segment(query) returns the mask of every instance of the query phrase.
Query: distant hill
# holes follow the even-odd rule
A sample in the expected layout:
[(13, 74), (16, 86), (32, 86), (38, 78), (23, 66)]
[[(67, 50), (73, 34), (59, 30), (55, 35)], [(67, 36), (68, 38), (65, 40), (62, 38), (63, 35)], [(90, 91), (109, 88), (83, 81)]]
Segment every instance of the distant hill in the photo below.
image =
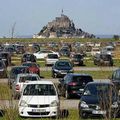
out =
[(56, 19), (51, 22), (48, 22), (48, 24), (42, 28), (38, 34), (34, 35), (33, 34), (33, 38), (56, 38), (60, 37), (65, 38), (95, 38), (95, 35), (85, 32), (80, 28), (75, 28), (75, 25), (72, 20), (69, 19), (69, 17), (63, 14), (62, 13), (60, 17), (56, 17)]

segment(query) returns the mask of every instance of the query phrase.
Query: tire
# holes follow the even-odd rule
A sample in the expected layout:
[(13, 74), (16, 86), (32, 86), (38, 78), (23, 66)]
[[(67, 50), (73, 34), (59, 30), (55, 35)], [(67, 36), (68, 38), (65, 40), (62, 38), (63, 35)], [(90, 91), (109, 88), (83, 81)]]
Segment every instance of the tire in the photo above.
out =
[(87, 119), (88, 116), (87, 115), (85, 112), (79, 112), (79, 118), (83, 119)]
[(70, 98), (70, 96), (67, 90), (65, 92), (65, 98), (68, 99)]

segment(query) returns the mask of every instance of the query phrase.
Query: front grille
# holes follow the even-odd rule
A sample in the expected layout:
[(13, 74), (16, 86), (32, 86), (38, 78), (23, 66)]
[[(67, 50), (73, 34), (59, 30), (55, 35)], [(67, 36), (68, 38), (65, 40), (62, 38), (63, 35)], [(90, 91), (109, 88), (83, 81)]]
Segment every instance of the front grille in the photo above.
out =
[(35, 105), (29, 104), (28, 107), (35, 108), (41, 108), (50, 107), (50, 105), (49, 104), (41, 105)]
[(29, 115), (49, 115), (50, 112), (28, 112)]
[(95, 105), (89, 105), (89, 108), (94, 109), (96, 109), (97, 106)]

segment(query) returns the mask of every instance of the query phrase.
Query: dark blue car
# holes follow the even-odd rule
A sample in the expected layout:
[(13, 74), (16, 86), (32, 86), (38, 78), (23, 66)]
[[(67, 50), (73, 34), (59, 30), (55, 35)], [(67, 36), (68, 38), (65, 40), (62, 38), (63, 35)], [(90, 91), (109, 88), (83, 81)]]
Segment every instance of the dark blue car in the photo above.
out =
[(52, 67), (52, 77), (54, 78), (59, 77), (63, 77), (68, 73), (73, 73), (73, 67), (71, 63), (69, 62), (71, 61), (65, 60), (58, 60)]
[(79, 110), (79, 115), (81, 118), (85, 118), (89, 116), (101, 116), (106, 117), (110, 119), (110, 117), (116, 117), (118, 115), (119, 109), (119, 105), (118, 94), (117, 94), (115, 86), (110, 82), (91, 82), (87, 84), (80, 99), (79, 108), (78, 106)]

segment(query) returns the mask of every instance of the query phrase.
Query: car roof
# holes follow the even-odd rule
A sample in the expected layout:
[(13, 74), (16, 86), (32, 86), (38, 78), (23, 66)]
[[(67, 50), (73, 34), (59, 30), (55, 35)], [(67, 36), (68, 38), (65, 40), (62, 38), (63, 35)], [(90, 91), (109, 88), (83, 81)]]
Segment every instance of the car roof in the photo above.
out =
[(53, 82), (49, 80), (43, 80), (39, 81), (30, 81), (24, 84), (27, 84), (25, 85), (30, 84), (49, 84), (53, 85)]
[(19, 73), (21, 74), (16, 75), (20, 77), (21, 76), (39, 76), (37, 74), (33, 73)]
[(99, 84), (104, 85), (102, 84), (107, 85), (114, 85), (112, 82), (108, 81), (100, 80), (102, 81), (96, 81), (90, 82), (86, 85), (101, 85)]

